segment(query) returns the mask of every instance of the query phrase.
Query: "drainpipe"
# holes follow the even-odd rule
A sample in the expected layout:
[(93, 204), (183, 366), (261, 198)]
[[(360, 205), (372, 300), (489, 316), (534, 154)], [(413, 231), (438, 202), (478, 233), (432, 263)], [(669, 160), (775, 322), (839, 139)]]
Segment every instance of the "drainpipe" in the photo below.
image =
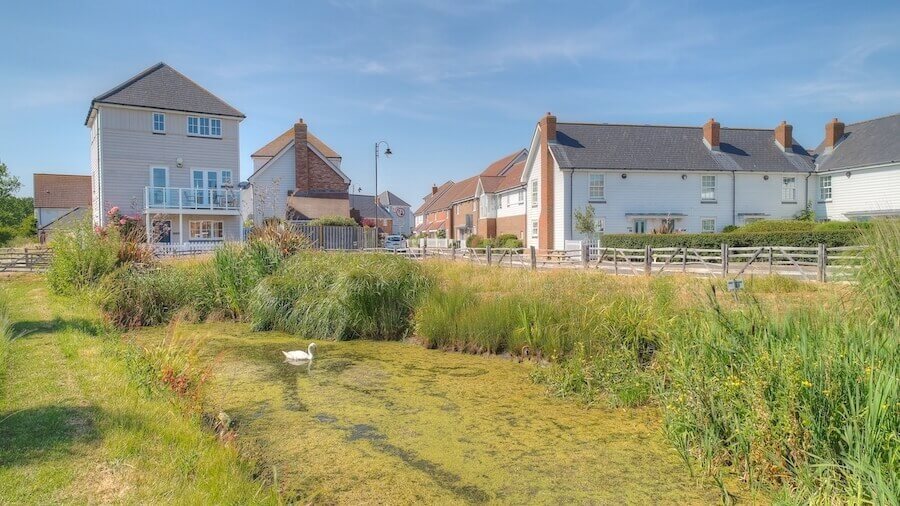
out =
[(809, 180), (813, 173), (809, 171), (805, 177), (804, 194), (804, 208), (805, 210), (808, 204), (812, 210), (809, 199)]
[(569, 186), (568, 204), (569, 209), (568, 212), (569, 232), (568, 234), (571, 240), (574, 238), (573, 227), (573, 190), (574, 168), (569, 170)]

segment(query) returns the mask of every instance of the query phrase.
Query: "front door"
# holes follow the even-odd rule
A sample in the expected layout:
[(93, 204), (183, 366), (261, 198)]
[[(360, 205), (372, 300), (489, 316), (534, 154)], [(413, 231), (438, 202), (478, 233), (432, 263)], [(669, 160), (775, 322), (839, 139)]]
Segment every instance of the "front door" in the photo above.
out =
[(635, 220), (634, 225), (634, 232), (639, 234), (643, 234), (646, 233), (646, 220)]
[(171, 242), (171, 220), (154, 220), (152, 225), (153, 227), (153, 239), (155, 243), (170, 244)]

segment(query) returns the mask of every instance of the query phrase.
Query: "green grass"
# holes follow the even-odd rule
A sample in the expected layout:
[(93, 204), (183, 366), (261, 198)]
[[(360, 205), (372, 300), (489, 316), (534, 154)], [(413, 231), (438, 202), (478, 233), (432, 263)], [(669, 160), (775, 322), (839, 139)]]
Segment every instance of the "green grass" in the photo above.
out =
[(0, 504), (95, 503), (125, 503), (240, 504), (277, 502), (271, 491), (251, 478), (253, 468), (239, 458), (235, 449), (221, 444), (206, 430), (197, 415), (185, 416), (181, 401), (166, 391), (149, 392), (142, 386), (134, 365), (141, 354), (101, 327), (96, 310), (92, 306), (74, 299), (49, 296), (39, 278), (23, 277), (3, 282), (12, 302), (11, 311), (15, 332), (25, 334), (13, 340), (7, 357), (4, 380), (0, 387)]

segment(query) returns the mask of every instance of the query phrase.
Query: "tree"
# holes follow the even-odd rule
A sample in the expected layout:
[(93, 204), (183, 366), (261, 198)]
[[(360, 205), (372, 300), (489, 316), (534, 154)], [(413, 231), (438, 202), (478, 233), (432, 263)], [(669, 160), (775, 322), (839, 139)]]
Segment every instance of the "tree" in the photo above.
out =
[(586, 235), (593, 239), (600, 239), (600, 234), (597, 228), (597, 222), (595, 208), (589, 204), (582, 210), (575, 210), (574, 215), (574, 220), (575, 230), (581, 234)]
[(7, 227), (12, 227), (17, 226), (22, 222), (23, 218), (33, 211), (33, 204), (31, 199), (20, 199), (14, 195), (22, 186), (20, 180), (15, 176), (10, 174), (6, 164), (0, 162), (0, 226)]

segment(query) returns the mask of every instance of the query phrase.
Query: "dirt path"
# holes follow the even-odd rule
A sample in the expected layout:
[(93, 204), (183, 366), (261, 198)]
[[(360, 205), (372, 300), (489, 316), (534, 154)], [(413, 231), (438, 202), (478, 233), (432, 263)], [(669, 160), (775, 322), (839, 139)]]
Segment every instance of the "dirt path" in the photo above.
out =
[[(662, 438), (656, 411), (645, 409), (586, 409), (569, 401), (552, 398), (529, 380), (530, 366), (499, 359), (426, 350), (413, 344), (377, 342), (318, 342), (320, 356), (309, 369), (284, 363), (280, 350), (305, 348), (305, 342), (279, 333), (250, 333), (245, 325), (229, 324), (181, 325), (179, 332), (206, 340), (204, 352), (215, 373), (208, 395), (210, 412), (225, 411), (234, 422), (241, 451), (259, 460), (287, 499), (303, 502), (348, 503), (425, 503), (682, 504), (711, 504), (721, 501), (718, 489), (692, 478), (676, 454)], [(161, 337), (162, 329), (140, 332), (137, 338), (148, 342)]]

